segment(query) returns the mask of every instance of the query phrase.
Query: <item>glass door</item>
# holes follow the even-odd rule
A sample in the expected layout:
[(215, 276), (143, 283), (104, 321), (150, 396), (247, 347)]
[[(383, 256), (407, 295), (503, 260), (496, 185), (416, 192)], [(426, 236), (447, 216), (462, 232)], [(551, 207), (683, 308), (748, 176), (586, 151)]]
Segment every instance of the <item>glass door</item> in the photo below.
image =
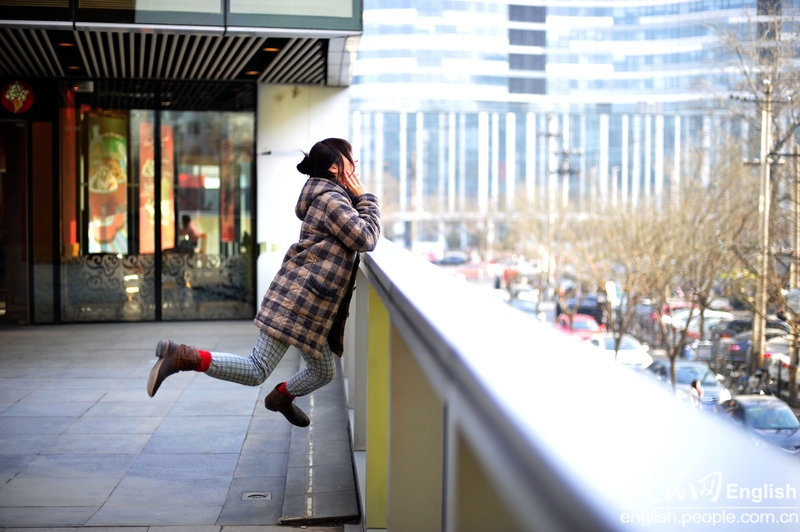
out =
[(163, 249), (162, 311), (164, 320), (238, 318), (251, 316), (254, 308), (253, 285), (251, 186), (253, 168), (253, 113), (180, 111), (166, 111), (161, 114), (163, 131), (168, 131), (172, 141), (171, 161), (174, 166), (174, 211), (169, 214), (177, 221), (175, 247)]

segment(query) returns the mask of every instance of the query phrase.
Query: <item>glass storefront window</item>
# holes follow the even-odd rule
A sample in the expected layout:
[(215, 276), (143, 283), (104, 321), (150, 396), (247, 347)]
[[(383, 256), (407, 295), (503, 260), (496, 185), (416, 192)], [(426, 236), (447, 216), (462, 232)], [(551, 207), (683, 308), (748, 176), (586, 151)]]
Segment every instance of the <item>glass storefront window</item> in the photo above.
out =
[(232, 319), (252, 317), (254, 307), (251, 185), (253, 178), (254, 112), (216, 111), (161, 111), (137, 108), (108, 109), (96, 95), (90, 99), (65, 88), (60, 122), (61, 193), (61, 321), (179, 320), (186, 319)]
[(163, 319), (232, 318), (252, 313), (253, 305), (252, 293), (253, 273), (250, 260), (253, 219), (250, 211), (251, 177), (253, 169), (253, 115), (249, 113), (227, 113), (181, 111), (162, 113), (162, 127), (171, 131), (174, 139), (175, 191), (174, 216), (177, 221), (177, 238), (175, 248), (164, 250)]

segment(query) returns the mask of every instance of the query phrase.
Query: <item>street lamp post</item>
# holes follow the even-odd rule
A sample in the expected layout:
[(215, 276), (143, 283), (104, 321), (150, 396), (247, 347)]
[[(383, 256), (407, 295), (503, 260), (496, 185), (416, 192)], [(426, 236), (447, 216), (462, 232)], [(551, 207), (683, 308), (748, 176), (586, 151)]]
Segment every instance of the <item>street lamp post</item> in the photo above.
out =
[(772, 141), (771, 134), (772, 90), (770, 80), (764, 79), (764, 86), (765, 96), (761, 119), (760, 166), (760, 171), (758, 233), (759, 242), (758, 263), (758, 283), (756, 292), (752, 342), (753, 352), (753, 370), (762, 367), (765, 346), (764, 330), (767, 310), (767, 287), (769, 260), (769, 223), (771, 196), (770, 169), (771, 159), (770, 154)]

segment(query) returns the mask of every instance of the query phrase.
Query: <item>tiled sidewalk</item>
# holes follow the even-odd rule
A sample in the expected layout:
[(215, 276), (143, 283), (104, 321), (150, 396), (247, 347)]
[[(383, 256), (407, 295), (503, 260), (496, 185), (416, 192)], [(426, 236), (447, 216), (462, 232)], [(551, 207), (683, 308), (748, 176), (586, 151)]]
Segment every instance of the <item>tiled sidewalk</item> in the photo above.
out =
[(199, 531), (269, 529), (281, 523), (337, 526), (315, 530), (360, 530), (358, 522), (358, 510), (341, 376), (325, 388), (297, 401), (313, 420), (310, 429), (293, 428), (280, 415), (266, 410), (262, 400), (275, 384), (290, 377), (300, 365), (300, 355), (292, 349), (262, 387), (245, 387), (186, 371), (168, 378), (154, 399), (147, 396), (144, 385), (154, 360), (153, 351), (159, 338), (169, 338), (210, 350), (249, 354), (258, 330), (248, 321), (31, 326), (0, 329), (0, 529), (22, 528), (137, 527), (155, 530), (176, 526)]

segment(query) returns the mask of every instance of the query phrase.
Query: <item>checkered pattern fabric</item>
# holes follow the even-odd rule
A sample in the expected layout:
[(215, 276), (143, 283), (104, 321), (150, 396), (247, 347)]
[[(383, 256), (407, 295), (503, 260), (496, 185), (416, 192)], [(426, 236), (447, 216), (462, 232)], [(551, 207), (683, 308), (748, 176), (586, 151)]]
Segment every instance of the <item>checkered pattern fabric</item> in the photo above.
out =
[(264, 382), (280, 361), (290, 346), (262, 332), (259, 336), (250, 356), (246, 357), (232, 354), (216, 352), (211, 353), (211, 363), (205, 374), (215, 378), (250, 386), (257, 386)]
[(341, 355), (346, 309), (343, 302), (347, 301), (352, 291), (357, 252), (372, 251), (377, 244), (380, 233), (380, 213), (377, 198), (368, 192), (352, 199), (343, 186), (330, 179), (312, 177), (307, 180), (296, 205), (296, 214), (303, 220), (299, 241), (290, 247), (285, 256), (281, 267), (264, 297), (254, 322), (261, 330), (318, 358), (322, 358), (325, 347), (330, 346), (337, 355)]
[(304, 352), (301, 352), (306, 363), (306, 367), (294, 375), (286, 384), (286, 388), (289, 393), (296, 396), (301, 396), (306, 395), (319, 388), (329, 383), (334, 379), (336, 372), (334, 354), (326, 343), (319, 359)]
[[(257, 386), (263, 383), (273, 371), (288, 349), (290, 345), (261, 332), (250, 356), (246, 357), (232, 354), (216, 352), (211, 353), (212, 360), (206, 374), (214, 378), (251, 386)], [(332, 381), (335, 376), (335, 362), (333, 353), (326, 344), (319, 358), (301, 351), (306, 366), (289, 380), (286, 386), (289, 393), (298, 396), (306, 395)]]

